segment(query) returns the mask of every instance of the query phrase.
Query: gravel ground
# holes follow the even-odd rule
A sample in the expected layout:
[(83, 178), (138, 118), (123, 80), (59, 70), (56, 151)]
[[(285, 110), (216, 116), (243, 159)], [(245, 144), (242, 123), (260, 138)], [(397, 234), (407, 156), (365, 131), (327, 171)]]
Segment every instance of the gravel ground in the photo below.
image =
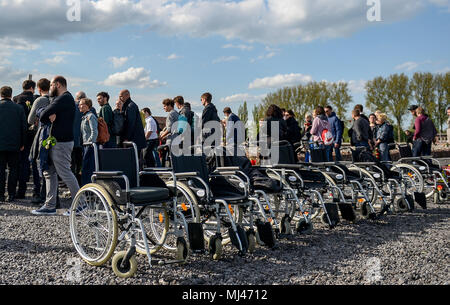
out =
[(27, 199), (12, 204), (0, 202), (0, 284), (150, 284), (169, 285), (266, 284), (270, 285), (309, 284), (351, 284), (414, 285), (419, 284), (432, 285), (449, 283), (450, 206), (430, 204), (427, 210), (420, 209), (404, 214), (391, 214), (378, 221), (360, 220), (356, 223), (341, 222), (333, 231), (319, 222), (315, 223), (313, 233), (307, 236), (294, 235), (279, 241), (279, 249), (273, 250), (258, 247), (255, 253), (240, 257), (236, 255), (236, 249), (226, 246), (223, 260), (218, 262), (212, 261), (206, 255), (191, 256), (188, 264), (150, 267), (145, 256), (138, 255), (138, 272), (133, 278), (124, 280), (116, 277), (109, 265), (94, 268), (81, 261), (72, 244), (69, 229), (69, 219), (61, 215), (71, 202), (64, 200), (57, 216), (44, 217), (35, 216), (30, 213), (34, 208)]

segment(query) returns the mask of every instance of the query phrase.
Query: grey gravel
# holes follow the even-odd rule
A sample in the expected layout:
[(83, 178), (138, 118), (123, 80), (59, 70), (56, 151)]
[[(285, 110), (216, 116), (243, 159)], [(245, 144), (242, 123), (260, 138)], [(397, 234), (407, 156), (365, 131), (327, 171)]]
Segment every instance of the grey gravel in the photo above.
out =
[[(236, 249), (226, 245), (223, 259), (217, 262), (204, 255), (190, 256), (188, 263), (183, 265), (149, 266), (146, 256), (138, 255), (138, 270), (135, 276), (129, 279), (120, 279), (115, 276), (109, 264), (101, 267), (92, 267), (81, 261), (72, 244), (69, 229), (69, 219), (61, 214), (69, 207), (70, 201), (64, 199), (57, 216), (44, 217), (31, 215), (31, 210), (35, 209), (27, 199), (11, 203), (0, 203), (0, 284), (43, 284), (48, 285), (77, 284), (88, 285), (93, 284), (122, 285), (126, 284), (175, 285), (257, 284), (282, 285), (350, 284), (419, 285), (449, 284), (449, 264), (450, 208), (449, 204), (437, 205), (430, 203), (427, 210), (417, 209), (413, 212), (402, 214), (391, 214), (378, 221), (360, 220), (355, 223), (342, 222), (332, 231), (319, 222), (315, 222), (312, 234), (306, 236), (296, 235), (280, 240), (278, 249), (272, 250), (260, 247), (253, 253), (239, 258)], [(156, 257), (173, 258), (163, 252)]]

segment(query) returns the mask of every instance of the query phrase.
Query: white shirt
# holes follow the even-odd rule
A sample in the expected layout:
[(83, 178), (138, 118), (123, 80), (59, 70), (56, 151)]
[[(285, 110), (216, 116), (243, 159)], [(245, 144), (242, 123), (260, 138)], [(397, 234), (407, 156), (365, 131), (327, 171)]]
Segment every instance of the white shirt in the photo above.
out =
[(157, 130), (156, 120), (150, 116), (145, 119), (146, 123), (146, 126), (144, 130), (146, 135), (150, 131), (152, 132), (149, 139), (148, 140), (158, 139)]

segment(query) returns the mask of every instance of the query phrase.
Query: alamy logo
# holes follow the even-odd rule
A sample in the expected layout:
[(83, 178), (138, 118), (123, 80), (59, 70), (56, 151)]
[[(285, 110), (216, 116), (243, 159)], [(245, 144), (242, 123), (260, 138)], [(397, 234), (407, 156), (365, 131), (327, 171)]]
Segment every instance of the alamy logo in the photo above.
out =
[(383, 278), (381, 275), (381, 262), (379, 258), (373, 257), (367, 261), (366, 265), (367, 269), (366, 276), (366, 281), (370, 284), (378, 282), (382, 280)]
[(381, 16), (381, 5), (380, 0), (367, 0), (367, 6), (371, 6), (367, 12), (367, 19), (369, 22), (373, 22), (377, 21), (378, 22), (382, 21)]
[(81, 20), (81, 0), (67, 0), (66, 3), (69, 8), (66, 14), (67, 20), (70, 22), (80, 22)]

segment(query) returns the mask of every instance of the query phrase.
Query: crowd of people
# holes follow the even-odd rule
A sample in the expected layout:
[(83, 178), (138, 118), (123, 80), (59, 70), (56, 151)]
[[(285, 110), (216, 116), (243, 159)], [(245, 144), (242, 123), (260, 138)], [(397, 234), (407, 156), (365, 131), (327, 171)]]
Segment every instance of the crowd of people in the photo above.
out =
[[(110, 104), (110, 95), (106, 92), (98, 92), (96, 99), (101, 110), (97, 113), (92, 100), (82, 91), (76, 93), (75, 99), (67, 89), (68, 85), (64, 76), (57, 76), (50, 80), (42, 78), (37, 83), (29, 79), (23, 82), (23, 92), (13, 98), (12, 87), (4, 86), (0, 90), (0, 202), (25, 198), (30, 174), (33, 178), (33, 193), (31, 203), (43, 206), (31, 212), (36, 215), (54, 215), (59, 207), (58, 187), (60, 179), (64, 182), (73, 198), (80, 188), (89, 183), (95, 168), (94, 143), (105, 149), (121, 147), (124, 142), (135, 142), (140, 155), (140, 166), (146, 168), (165, 166), (170, 145), (187, 133), (190, 144), (203, 143), (213, 135), (219, 134), (211, 143), (230, 145), (236, 155), (238, 147), (245, 141), (245, 128), (237, 115), (228, 106), (223, 109), (224, 119), (220, 119), (210, 93), (203, 93), (200, 98), (204, 109), (201, 117), (195, 114), (182, 96), (162, 100), (162, 107), (167, 114), (165, 126), (162, 130), (147, 106), (141, 110), (133, 101), (129, 90), (121, 90), (113, 108)], [(312, 113), (306, 113), (302, 129), (292, 110), (282, 109), (276, 105), (270, 105), (262, 122), (270, 125), (274, 122), (279, 126), (277, 139), (289, 141), (293, 146), (302, 141), (308, 143), (308, 150), (325, 149), (327, 161), (342, 161), (341, 150), (345, 125), (329, 105), (316, 107)], [(362, 105), (356, 105), (351, 113), (353, 122), (348, 134), (352, 146), (364, 147), (378, 152), (381, 161), (390, 161), (389, 151), (394, 140), (394, 129), (386, 114), (378, 111), (368, 116), (364, 114)], [(414, 132), (406, 131), (414, 156), (431, 155), (431, 146), (437, 135), (435, 126), (422, 107), (414, 105), (409, 108), (414, 118)], [(267, 128), (267, 142), (272, 138), (273, 130)], [(5, 199), (6, 181), (8, 194)], [(311, 161), (306, 153), (305, 161)], [(450, 109), (446, 110), (450, 118)], [(6, 179), (6, 167), (9, 175)]]

